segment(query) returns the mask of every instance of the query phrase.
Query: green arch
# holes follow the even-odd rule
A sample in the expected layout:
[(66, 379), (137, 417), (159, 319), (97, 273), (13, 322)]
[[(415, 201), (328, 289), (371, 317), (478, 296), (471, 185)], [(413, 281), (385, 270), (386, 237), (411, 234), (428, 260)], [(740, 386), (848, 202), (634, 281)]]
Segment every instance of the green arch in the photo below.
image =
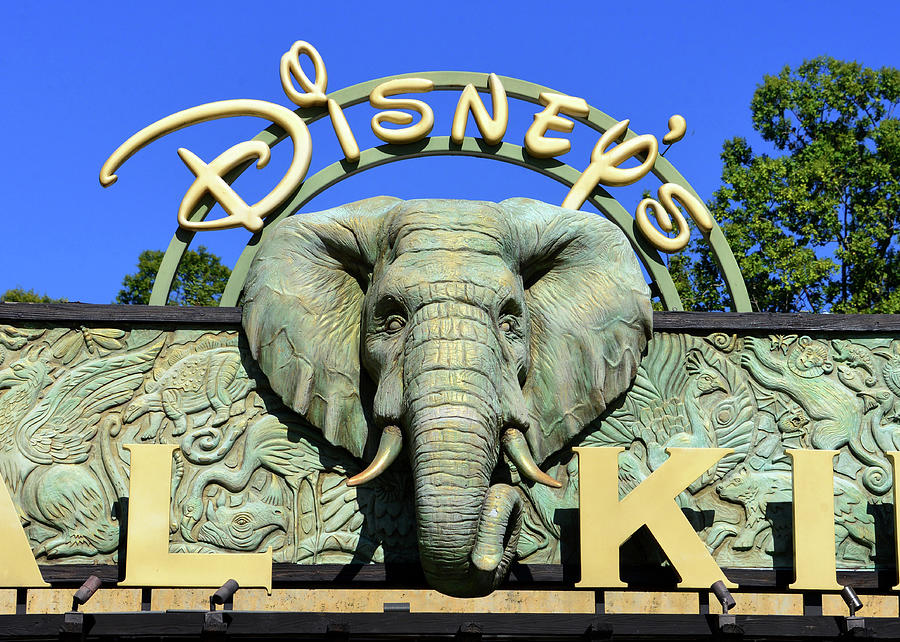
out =
[[(362, 151), (358, 162), (349, 170), (339, 161), (323, 169), (305, 181), (300, 190), (281, 208), (277, 215), (267, 217), (262, 233), (253, 237), (239, 257), (219, 304), (226, 306), (236, 305), (253, 257), (271, 225), (295, 212), (317, 195), (341, 181), (357, 173), (393, 162), (429, 156), (458, 155), (487, 158), (527, 167), (570, 187), (581, 173), (575, 168), (552, 159), (534, 159), (526, 154), (524, 148), (510, 143), (502, 143), (497, 146), (488, 146), (480, 139), (466, 137), (461, 145), (453, 144), (448, 136), (429, 138), (410, 145), (384, 145)], [(667, 309), (682, 310), (681, 301), (666, 267), (656, 250), (639, 235), (633, 227), (633, 218), (619, 203), (603, 190), (596, 190), (588, 200), (624, 231), (652, 279), (656, 282)]]
[[(537, 159), (527, 155), (521, 147), (508, 143), (488, 147), (479, 139), (467, 137), (461, 145), (453, 144), (448, 137), (432, 137), (410, 145), (385, 145), (363, 151), (358, 163), (336, 162), (306, 180), (296, 194), (266, 219), (266, 226), (291, 214), (319, 193), (353, 174), (388, 163), (421, 156), (450, 155), (476, 156), (509, 162), (538, 172), (571, 187), (581, 172), (554, 159)], [(603, 189), (598, 186), (587, 199), (625, 232), (659, 290), (663, 305), (670, 310), (682, 310), (681, 302), (668, 271), (655, 249), (636, 232), (631, 215)], [(329, 94), (343, 109), (366, 101), (373, 88), (391, 78), (425, 78), (433, 81), (436, 90), (461, 90), (471, 82), (480, 92), (487, 92), (487, 73), (445, 71), (403, 74), (364, 82)], [(748, 294), (735, 259), (720, 228), (715, 222), (707, 239), (733, 301), (733, 311), (751, 311)], [(150, 305), (164, 305), (180, 262), (193, 239), (194, 232), (179, 228), (171, 240), (156, 277), (150, 300)], [(236, 265), (220, 302), (221, 306), (236, 305), (248, 268), (262, 235), (258, 233), (250, 239)], [(542, 92), (560, 92), (519, 79), (500, 76), (508, 96), (536, 104)], [(652, 171), (661, 181), (679, 184), (703, 202), (694, 189), (664, 157), (658, 156)], [(572, 118), (601, 133), (618, 121), (591, 106), (588, 116)], [(273, 147), (285, 138), (285, 132), (273, 124), (254, 138)], [(294, 111), (308, 124), (326, 116), (325, 108), (301, 108)], [(203, 220), (215, 203), (208, 200), (189, 215), (190, 220)], [(245, 170), (246, 165), (229, 174), (225, 179), (230, 183)], [(626, 141), (637, 135), (629, 129), (625, 136)]]

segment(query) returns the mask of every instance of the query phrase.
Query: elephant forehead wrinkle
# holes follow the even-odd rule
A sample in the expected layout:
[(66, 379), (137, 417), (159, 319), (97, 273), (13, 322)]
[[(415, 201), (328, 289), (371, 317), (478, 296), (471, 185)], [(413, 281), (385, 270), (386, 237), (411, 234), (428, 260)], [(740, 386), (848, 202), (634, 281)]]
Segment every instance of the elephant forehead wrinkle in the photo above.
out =
[(425, 302), (414, 311), (411, 322), (415, 324), (420, 322), (426, 324), (433, 321), (448, 318), (465, 319), (481, 323), (482, 325), (487, 326), (491, 324), (491, 319), (485, 311), (476, 306), (464, 304), (458, 300), (437, 298), (430, 301)]
[[(515, 278), (510, 270), (504, 265), (481, 255), (463, 254), (442, 251), (406, 254), (391, 265), (391, 269), (396, 271), (404, 287), (408, 289), (419, 289), (427, 292), (429, 287), (445, 286), (437, 292), (452, 296), (459, 296), (471, 291), (466, 289), (466, 285), (472, 285), (478, 294), (483, 295), (497, 290), (501, 285), (514, 284)], [(487, 288), (484, 292), (477, 288)], [(482, 301), (471, 301), (478, 304)]]
[(437, 403), (430, 403), (422, 401), (410, 408), (410, 414), (414, 417), (413, 421), (417, 425), (421, 422), (430, 422), (446, 419), (458, 429), (462, 429), (466, 426), (459, 425), (461, 421), (471, 422), (473, 426), (480, 426), (487, 423), (497, 423), (488, 419), (495, 416), (496, 408), (491, 404), (483, 400), (474, 400), (469, 396), (451, 396), (442, 399)]
[(395, 241), (393, 250), (396, 257), (410, 252), (437, 251), (443, 250), (452, 252), (463, 251), (470, 251), (498, 257), (502, 256), (499, 239), (491, 234), (475, 233), (471, 230), (443, 228), (421, 228), (411, 231)]
[[(492, 458), (499, 455), (497, 432), (484, 425), (482, 421), (463, 418), (446, 417), (416, 424), (411, 427), (412, 435), (410, 443), (413, 463), (422, 464), (437, 460), (474, 461), (483, 462), (483, 458), (486, 454)], [(496, 451), (497, 455), (490, 455)]]
[[(472, 306), (463, 306), (459, 302), (439, 301), (422, 306), (416, 310), (411, 321), (417, 327), (428, 328), (435, 327), (441, 324), (454, 324), (453, 327), (482, 328), (487, 328), (493, 325), (492, 320), (484, 311)], [(449, 325), (444, 327), (450, 329)]]
[(495, 377), (476, 370), (467, 370), (449, 367), (432, 368), (425, 371), (409, 370), (406, 384), (412, 399), (414, 394), (421, 390), (423, 394), (431, 390), (440, 393), (453, 393), (457, 392), (466, 393), (471, 391), (480, 394), (490, 394), (496, 390), (494, 383)]
[(423, 341), (416, 344), (411, 344), (405, 355), (407, 386), (411, 383), (412, 378), (429, 372), (442, 371), (469, 371), (493, 381), (501, 367), (499, 349), (495, 346), (490, 346), (464, 339), (449, 340), (440, 339)]
[[(456, 302), (438, 302), (419, 308), (410, 321), (412, 328), (411, 332), (417, 337), (428, 336), (435, 336), (436, 332), (451, 338), (468, 336), (472, 333), (476, 333), (477, 340), (486, 341), (491, 335), (491, 329), (494, 322), (482, 311), (469, 310), (465, 311), (459, 310), (460, 305)], [(467, 334), (458, 334), (463, 331)]]
[(427, 321), (416, 323), (412, 328), (409, 339), (411, 346), (432, 339), (461, 340), (468, 340), (474, 342), (486, 342), (491, 340), (492, 334), (487, 324), (481, 319), (477, 320), (453, 317), (438, 317)]
[(492, 372), (496, 370), (501, 360), (501, 354), (495, 341), (486, 342), (484, 338), (473, 340), (457, 336), (445, 336), (434, 330), (422, 335), (410, 336), (404, 350), (405, 363), (409, 366), (414, 366), (409, 372), (415, 372), (420, 368), (439, 368), (462, 369), (471, 368), (484, 372)]
[(497, 416), (486, 404), (468, 401), (462, 406), (451, 402), (440, 406), (425, 404), (416, 404), (414, 408), (410, 408), (410, 414), (415, 416), (413, 423), (415, 431), (428, 430), (432, 429), (454, 433), (470, 432), (474, 430), (499, 430), (499, 421), (493, 418)]
[(458, 391), (458, 390), (434, 391), (431, 385), (420, 391), (417, 386), (409, 396), (408, 404), (410, 414), (415, 415), (420, 412), (422, 417), (438, 416), (438, 414), (451, 411), (455, 407), (468, 407), (472, 412), (468, 415), (474, 419), (478, 419), (483, 422), (498, 415), (499, 408), (494, 391), (486, 392), (479, 390)]
[(511, 233), (502, 215), (480, 208), (476, 210), (422, 211), (418, 212), (410, 211), (397, 218), (390, 231), (394, 244), (401, 242), (408, 236), (423, 232), (432, 234), (438, 232), (451, 232), (467, 236), (489, 238), (498, 247)]
[(497, 360), (495, 354), (490, 358), (483, 354), (485, 349), (479, 344), (463, 340), (453, 342), (441, 341), (430, 341), (422, 344), (410, 352), (408, 360), (419, 363), (419, 367), (411, 372), (422, 372), (430, 370), (459, 369), (474, 370), (490, 378), (496, 370)]
[[(476, 461), (462, 462), (449, 469), (447, 461), (424, 462), (417, 467), (417, 478), (425, 477), (429, 481), (432, 488), (448, 487), (456, 489), (484, 489), (490, 479), (482, 458)], [(454, 502), (450, 502), (446, 496), (442, 502), (443, 510), (447, 510), (448, 506), (459, 508), (466, 506), (481, 506), (483, 500), (480, 493), (471, 493), (478, 496), (477, 500), (462, 495)]]
[[(512, 286), (497, 279), (493, 281), (483, 277), (480, 283), (459, 279), (450, 280), (436, 279), (424, 282), (420, 279), (408, 284), (405, 290), (411, 298), (419, 302), (415, 312), (419, 313), (421, 309), (432, 304), (444, 304), (442, 308), (421, 312), (428, 318), (439, 316), (465, 316), (475, 318), (484, 318), (486, 323), (490, 323), (490, 317), (484, 309), (492, 307), (502, 299), (511, 295), (513, 290)], [(445, 305), (453, 303), (467, 304), (464, 306)]]
[(469, 372), (466, 379), (459, 378), (453, 370), (431, 371), (412, 377), (406, 386), (406, 397), (411, 410), (419, 406), (432, 407), (445, 403), (474, 404), (481, 404), (484, 411), (497, 412), (497, 390), (491, 379), (480, 373)]

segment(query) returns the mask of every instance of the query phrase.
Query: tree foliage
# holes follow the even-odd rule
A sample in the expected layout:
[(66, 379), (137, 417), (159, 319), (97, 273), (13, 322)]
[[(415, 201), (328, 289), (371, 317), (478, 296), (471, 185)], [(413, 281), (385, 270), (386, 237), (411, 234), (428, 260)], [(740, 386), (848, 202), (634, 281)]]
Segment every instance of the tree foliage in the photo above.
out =
[(53, 298), (45, 294), (39, 294), (32, 289), (25, 290), (24, 288), (16, 287), (17, 288), (9, 289), (0, 296), (0, 302), (37, 303), (64, 303), (68, 300), (64, 298)]
[[(727, 139), (723, 147), (722, 187), (715, 193), (709, 208), (723, 229), (740, 266), (754, 307), (763, 311), (900, 312), (900, 255), (897, 248), (900, 223), (900, 121), (894, 114), (900, 100), (900, 70), (892, 68), (872, 69), (822, 56), (804, 63), (794, 70), (786, 66), (777, 76), (766, 76), (754, 94), (751, 104), (753, 128), (781, 155), (756, 154), (744, 138)], [(723, 309), (728, 301), (714, 263), (702, 241), (692, 245), (692, 256), (674, 256), (670, 266), (687, 309)]]
[[(205, 246), (199, 246), (196, 251), (190, 250), (186, 252), (175, 276), (167, 304), (175, 305), (213, 306), (217, 305), (231, 272), (227, 266), (222, 265), (219, 257), (209, 252)], [(123, 288), (116, 297), (116, 302), (123, 304), (148, 304), (155, 279), (164, 255), (160, 250), (145, 250), (139, 255), (137, 273), (126, 275), (123, 280)]]

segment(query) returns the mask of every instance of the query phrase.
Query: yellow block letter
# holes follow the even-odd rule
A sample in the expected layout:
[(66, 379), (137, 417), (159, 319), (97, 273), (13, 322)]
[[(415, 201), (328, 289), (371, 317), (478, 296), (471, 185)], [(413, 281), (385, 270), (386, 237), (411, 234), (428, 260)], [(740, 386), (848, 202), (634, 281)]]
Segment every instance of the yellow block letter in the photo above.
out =
[(43, 579), (11, 497), (5, 484), (0, 478), (0, 540), (3, 544), (4, 555), (0, 561), (0, 587), (18, 588), (35, 587), (45, 587), (50, 586)]
[(833, 458), (840, 453), (835, 450), (819, 450), (787, 449), (786, 453), (792, 458), (793, 478), (793, 533), (795, 580), (789, 587), (794, 590), (839, 590), (843, 587), (836, 580), (835, 547)]
[[(900, 485), (897, 481), (898, 477), (898, 456), (900, 456), (900, 452), (892, 451), (886, 453), (892, 463), (893, 487), (893, 498), (895, 525), (895, 533), (900, 533), (900, 513), (897, 509), (900, 505)], [(900, 537), (895, 537), (895, 560), (896, 570), (900, 570)], [(891, 589), (895, 591), (900, 590), (900, 582)]]
[(680, 588), (708, 588), (719, 579), (732, 587), (695, 531), (674, 500), (684, 489), (733, 449), (719, 448), (667, 448), (670, 457), (620, 502), (618, 490), (618, 454), (625, 450), (620, 447), (575, 447), (579, 460), (581, 563), (582, 578), (576, 587), (626, 587), (619, 575), (619, 547), (643, 525), (648, 528), (681, 577)]
[(134, 444), (125, 446), (131, 453), (130, 491), (128, 516), (126, 577), (118, 586), (217, 587), (232, 577), (243, 587), (262, 587), (271, 593), (272, 561), (271, 548), (264, 553), (204, 554), (169, 554), (169, 521), (172, 454), (178, 446), (174, 444)]

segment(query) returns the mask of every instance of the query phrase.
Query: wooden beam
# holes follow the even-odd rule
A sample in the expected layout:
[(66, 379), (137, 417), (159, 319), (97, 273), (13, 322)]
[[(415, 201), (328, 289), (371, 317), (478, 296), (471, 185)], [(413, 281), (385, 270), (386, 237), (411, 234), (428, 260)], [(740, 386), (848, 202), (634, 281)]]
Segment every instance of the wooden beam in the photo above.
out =
[[(708, 312), (654, 312), (654, 329), (658, 331), (695, 333), (706, 332), (742, 332), (877, 333), (900, 333), (900, 315), (880, 314), (855, 314), (851, 315), (799, 313), (795, 314)], [(177, 324), (239, 327), (241, 322), (241, 307), (196, 307), (129, 305), (110, 305), (75, 303), (49, 304), (0, 303), (0, 322), (14, 323), (22, 321), (114, 325), (159, 324)]]
[[(253, 612), (227, 611), (223, 613), (228, 638), (279, 640), (328, 639), (336, 633), (349, 640), (453, 640), (475, 636), (482, 640), (556, 640), (613, 639), (704, 640), (721, 639), (716, 615), (641, 615), (543, 614), (351, 613)], [(205, 611), (170, 611), (96, 614), (83, 614), (84, 635), (87, 639), (196, 638), (202, 633)], [(734, 620), (746, 638), (758, 640), (837, 639), (843, 635), (844, 618), (816, 616), (738, 616)], [(63, 625), (64, 615), (0, 615), (0, 640), (26, 640), (57, 639)], [(865, 618), (866, 638), (871, 639), (900, 639), (900, 618)]]

